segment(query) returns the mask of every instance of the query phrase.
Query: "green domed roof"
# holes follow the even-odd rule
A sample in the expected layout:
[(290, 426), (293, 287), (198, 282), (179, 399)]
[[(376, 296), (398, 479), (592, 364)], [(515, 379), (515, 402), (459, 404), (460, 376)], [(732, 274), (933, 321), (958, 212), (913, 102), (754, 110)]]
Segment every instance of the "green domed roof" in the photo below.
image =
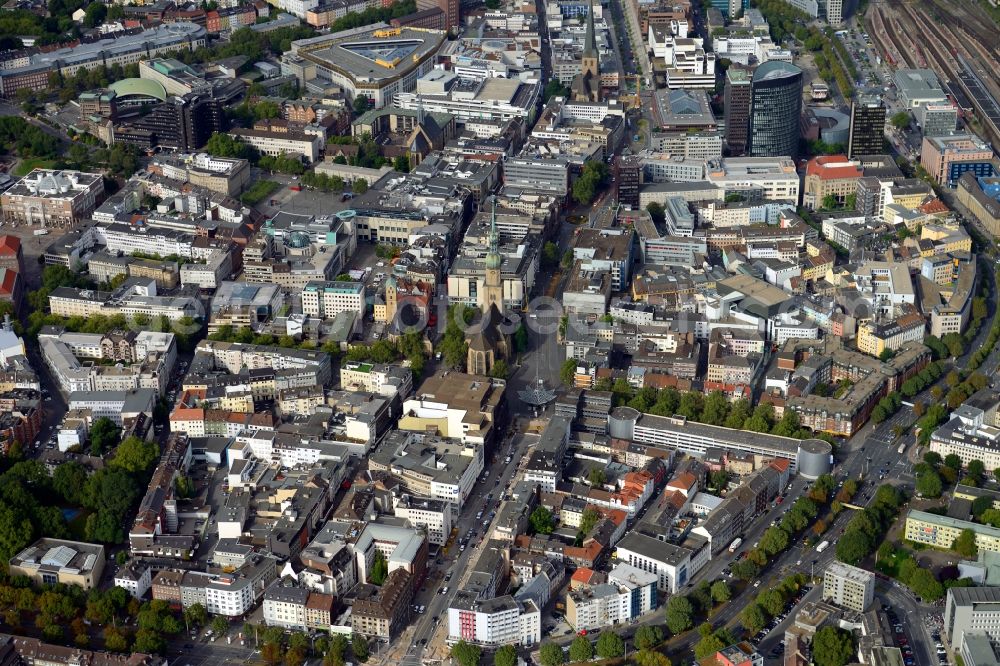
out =
[(164, 87), (158, 82), (150, 79), (134, 78), (126, 78), (115, 82), (109, 85), (109, 89), (115, 92), (119, 97), (138, 96), (143, 96), (155, 98), (161, 101), (165, 101), (167, 96)]
[(490, 251), (486, 256), (485, 264), (487, 270), (499, 270), (502, 264), (502, 256), (497, 252)]

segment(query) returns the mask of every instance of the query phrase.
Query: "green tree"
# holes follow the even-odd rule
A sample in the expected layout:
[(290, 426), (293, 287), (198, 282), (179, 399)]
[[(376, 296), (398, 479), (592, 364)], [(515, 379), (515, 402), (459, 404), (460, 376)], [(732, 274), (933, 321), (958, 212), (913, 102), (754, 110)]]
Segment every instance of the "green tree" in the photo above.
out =
[(964, 529), (954, 541), (951, 549), (966, 558), (975, 558), (978, 552), (975, 532), (971, 529)]
[(642, 625), (636, 631), (633, 639), (636, 649), (641, 650), (646, 650), (658, 646), (663, 640), (663, 633), (659, 626), (653, 625)]
[(727, 397), (720, 391), (713, 391), (705, 397), (702, 412), (700, 416), (700, 421), (710, 425), (723, 425), (729, 413), (730, 405)]
[(940, 496), (943, 488), (941, 478), (937, 472), (932, 469), (928, 469), (917, 475), (915, 488), (918, 495), (927, 498), (936, 498)]
[(91, 455), (100, 456), (106, 451), (112, 450), (119, 440), (121, 429), (112, 421), (106, 417), (100, 417), (93, 422), (90, 431), (90, 447)]
[(837, 540), (836, 551), (837, 558), (841, 561), (851, 565), (856, 565), (873, 550), (873, 545), (869, 537), (866, 533), (859, 530), (845, 530), (845, 533)]
[(651, 202), (647, 205), (646, 209), (654, 223), (658, 225), (663, 225), (666, 219), (664, 206), (656, 202)]
[(490, 370), (489, 376), (496, 379), (507, 379), (510, 373), (510, 369), (507, 363), (504, 359), (498, 359)]
[(375, 585), (381, 586), (388, 575), (388, 564), (384, 556), (381, 551), (376, 551), (372, 568), (369, 577), (369, 582)]
[(695, 656), (699, 661), (706, 659), (724, 648), (729, 644), (713, 632), (703, 637), (696, 643), (694, 648)]
[(670, 659), (661, 652), (650, 649), (641, 649), (632, 656), (636, 666), (672, 666)]
[(356, 633), (352, 635), (351, 646), (355, 659), (362, 663), (367, 662), (369, 655), (369, 650), (367, 640), (361, 635)]
[(751, 603), (742, 610), (740, 615), (740, 619), (745, 628), (752, 633), (758, 632), (767, 624), (767, 617), (758, 603)]
[(938, 581), (930, 570), (921, 568), (917, 568), (911, 575), (908, 583), (913, 593), (919, 597), (925, 602), (933, 602), (943, 597), (945, 592), (943, 585)]
[(215, 636), (222, 636), (228, 633), (229, 629), (229, 622), (225, 617), (216, 615), (211, 622), (211, 627)]
[(596, 644), (596, 654), (603, 659), (609, 659), (621, 657), (625, 654), (625, 642), (616, 632), (609, 630), (605, 630), (599, 637)]
[(560, 646), (552, 642), (546, 642), (541, 645), (539, 652), (539, 659), (542, 666), (562, 666), (566, 660), (566, 655)]
[(603, 486), (607, 480), (607, 475), (604, 469), (599, 467), (594, 467), (587, 473), (587, 480), (590, 485), (595, 486)]
[(816, 666), (844, 666), (854, 661), (857, 652), (853, 635), (849, 632), (832, 625), (826, 625), (816, 632), (812, 646), (813, 660)]
[(909, 112), (904, 110), (896, 113), (892, 116), (890, 121), (893, 126), (898, 129), (906, 129), (910, 123), (910, 117)]
[(205, 606), (200, 603), (196, 603), (184, 609), (184, 617), (187, 623), (193, 627), (200, 627), (205, 625), (208, 616)]
[(479, 646), (468, 643), (461, 639), (451, 647), (451, 656), (462, 666), (478, 666), (483, 652)]
[(541, 255), (541, 261), (543, 268), (553, 268), (558, 267), (560, 261), (561, 255), (558, 245), (554, 242), (548, 241), (543, 245)]
[(87, 480), (87, 471), (82, 465), (74, 461), (66, 461), (57, 466), (52, 479), (52, 487), (55, 492), (62, 497), (65, 502), (71, 505), (79, 505), (81, 501), (81, 494)]
[(709, 486), (717, 492), (723, 491), (728, 485), (729, 479), (729, 475), (727, 471), (722, 468), (711, 473), (709, 477)]
[(160, 453), (159, 446), (156, 441), (146, 441), (131, 435), (120, 444), (114, 456), (109, 463), (110, 467), (122, 469), (130, 474), (143, 474), (151, 470), (159, 459)]
[(714, 602), (721, 603), (729, 601), (732, 595), (729, 585), (723, 580), (717, 580), (711, 584), (711, 595)]
[(503, 645), (494, 653), (494, 662), (495, 666), (517, 666), (518, 655), (514, 645)]
[(569, 654), (569, 660), (572, 662), (586, 662), (593, 658), (593, 646), (588, 638), (584, 636), (577, 636), (570, 645)]
[(967, 466), (967, 473), (974, 478), (981, 480), (985, 473), (985, 467), (983, 462), (979, 460), (971, 460)]
[(670, 598), (666, 606), (666, 624), (671, 633), (675, 635), (679, 634), (691, 628), (693, 621), (694, 609), (691, 603), (686, 597), (675, 595)]
[(536, 534), (550, 534), (554, 529), (554, 519), (550, 510), (543, 506), (539, 505), (534, 510), (529, 517), (529, 521), (532, 532)]

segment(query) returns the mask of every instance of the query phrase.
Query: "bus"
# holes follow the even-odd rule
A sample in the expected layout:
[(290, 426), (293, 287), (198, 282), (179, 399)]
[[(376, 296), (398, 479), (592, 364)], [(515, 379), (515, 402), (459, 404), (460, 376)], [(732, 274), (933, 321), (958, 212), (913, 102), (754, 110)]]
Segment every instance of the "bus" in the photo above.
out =
[(830, 542), (827, 540), (825, 540), (819, 544), (816, 549), (817, 553), (821, 553), (828, 547)]

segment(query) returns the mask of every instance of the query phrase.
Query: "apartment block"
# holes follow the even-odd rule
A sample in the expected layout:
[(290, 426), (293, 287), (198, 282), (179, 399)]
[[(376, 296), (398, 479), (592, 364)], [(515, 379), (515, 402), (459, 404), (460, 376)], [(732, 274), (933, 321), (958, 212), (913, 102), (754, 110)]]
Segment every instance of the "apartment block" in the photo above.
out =
[(823, 599), (832, 601), (840, 606), (860, 613), (865, 611), (871, 604), (874, 598), (875, 577), (874, 573), (849, 565), (834, 560), (825, 570), (823, 580)]

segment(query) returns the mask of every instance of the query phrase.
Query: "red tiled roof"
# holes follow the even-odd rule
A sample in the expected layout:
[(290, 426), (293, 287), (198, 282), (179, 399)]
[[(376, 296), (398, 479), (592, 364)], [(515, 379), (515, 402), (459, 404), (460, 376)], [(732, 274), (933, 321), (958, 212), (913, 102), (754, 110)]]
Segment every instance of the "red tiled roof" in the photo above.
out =
[(0, 236), (0, 254), (7, 255), (17, 255), (21, 245), (21, 241), (17, 236), (9, 235)]
[(862, 174), (856, 165), (849, 162), (846, 156), (842, 155), (833, 155), (829, 156), (820, 156), (809, 160), (806, 166), (806, 175), (815, 175), (825, 180), (856, 178), (860, 178)]
[(946, 213), (950, 210), (939, 198), (934, 198), (922, 203), (919, 209), (922, 213), (927, 214)]
[(0, 273), (0, 295), (7, 296), (12, 296), (14, 295), (17, 282), (19, 276), (17, 272), (9, 269), (3, 269)]

